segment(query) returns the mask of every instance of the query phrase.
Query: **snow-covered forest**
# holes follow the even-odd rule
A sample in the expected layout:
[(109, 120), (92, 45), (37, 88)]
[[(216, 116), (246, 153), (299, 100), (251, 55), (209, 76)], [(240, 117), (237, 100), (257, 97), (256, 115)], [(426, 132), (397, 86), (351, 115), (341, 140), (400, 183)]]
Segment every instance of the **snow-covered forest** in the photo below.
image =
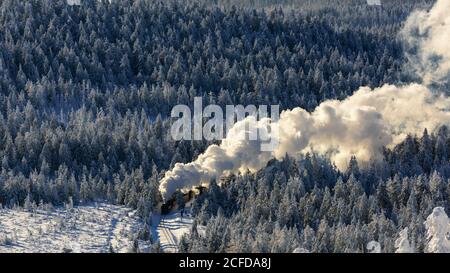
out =
[[(384, 0), (381, 6), (368, 5), (366, 0), (256, 0), (250, 1), (216, 0), (182, 1), (124, 0), (107, 1), (81, 0), (80, 4), (68, 5), (66, 0), (3, 0), (0, 6), (0, 220), (25, 219), (33, 208), (87, 205), (96, 201), (109, 203), (108, 211), (124, 211), (123, 205), (134, 210), (142, 225), (133, 239), (148, 240), (155, 252), (159, 249), (151, 239), (149, 223), (162, 202), (159, 186), (164, 174), (176, 164), (194, 161), (213, 142), (203, 141), (173, 141), (170, 135), (170, 110), (177, 104), (193, 105), (194, 97), (201, 96), (204, 102), (224, 106), (228, 104), (280, 104), (281, 110), (301, 107), (310, 111), (327, 99), (345, 99), (362, 86), (375, 87), (413, 82), (417, 77), (404, 68), (408, 60), (399, 33), (412, 10), (431, 8), (435, 0)], [(381, 159), (361, 163), (353, 156), (345, 170), (338, 169), (329, 157), (311, 152), (298, 158), (286, 155), (283, 159), (274, 159), (258, 172), (244, 172), (212, 180), (209, 187), (192, 204), (192, 229), (179, 240), (179, 252), (292, 252), (299, 248), (312, 252), (369, 252), (366, 245), (375, 241), (383, 252), (449, 252), (447, 215), (450, 210), (450, 131), (443, 123), (435, 131), (425, 127), (418, 135), (409, 135), (395, 147), (383, 147)], [(0, 249), (10, 238), (0, 230)], [(108, 251), (108, 244), (103, 244), (100, 251)]]

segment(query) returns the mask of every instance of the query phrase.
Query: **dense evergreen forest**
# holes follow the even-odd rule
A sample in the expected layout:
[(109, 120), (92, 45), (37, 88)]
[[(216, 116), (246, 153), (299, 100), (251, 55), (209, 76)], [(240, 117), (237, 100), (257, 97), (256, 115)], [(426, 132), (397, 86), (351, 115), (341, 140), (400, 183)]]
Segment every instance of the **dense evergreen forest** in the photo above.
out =
[[(220, 187), (213, 182), (207, 192), (199, 197), (194, 204), (193, 210), (196, 215), (196, 222), (190, 235), (185, 237), (179, 246), (181, 252), (291, 252), (299, 246), (311, 252), (367, 252), (366, 245), (371, 241), (380, 242), (383, 252), (394, 252), (396, 240), (400, 231), (407, 227), (409, 232), (409, 238), (415, 252), (424, 252), (428, 241), (423, 222), (436, 206), (444, 207), (448, 212), (450, 201), (450, 174), (449, 157), (450, 139), (447, 127), (442, 127), (436, 135), (429, 135), (426, 131), (420, 138), (410, 136), (400, 145), (392, 151), (386, 151), (383, 162), (373, 162), (363, 168), (359, 167), (356, 159), (352, 159), (346, 172), (340, 172), (327, 160), (309, 154), (299, 160), (288, 157), (281, 161), (272, 160), (265, 169), (253, 174), (247, 173), (227, 178)], [(206, 225), (205, 236), (199, 236), (196, 225)]]
[[(160, 201), (158, 185), (164, 173), (176, 163), (193, 161), (210, 143), (206, 141), (172, 141), (170, 134), (170, 110), (177, 104), (192, 105), (194, 96), (202, 96), (205, 103), (228, 104), (279, 104), (283, 110), (301, 106), (310, 111), (325, 99), (344, 99), (361, 86), (377, 87), (387, 83), (411, 82), (411, 76), (401, 72), (406, 60), (397, 34), (405, 18), (417, 7), (430, 7), (433, 1), (383, 1), (383, 6), (368, 6), (366, 1), (350, 0), (273, 0), (237, 1), (231, 0), (167, 1), (138, 0), (98, 1), (82, 0), (80, 5), (68, 5), (65, 0), (2, 0), (0, 7), (0, 204), (7, 207), (22, 206), (29, 203), (58, 205), (103, 200), (136, 208), (143, 218), (147, 218)], [(254, 174), (247, 173), (228, 177), (219, 187), (214, 180), (209, 189), (195, 201), (193, 210), (196, 219), (192, 232), (180, 243), (180, 251), (205, 252), (292, 252), (298, 245), (315, 252), (363, 252), (371, 239), (380, 242), (384, 252), (392, 251), (399, 231), (408, 226), (417, 252), (425, 248), (424, 219), (436, 205), (449, 209), (450, 191), (450, 134), (445, 126), (438, 131), (410, 137), (393, 149), (384, 151), (384, 160), (358, 167), (357, 159), (352, 159), (346, 172), (339, 171), (328, 159), (313, 155), (270, 162), (266, 168)], [(206, 236), (198, 236), (197, 225), (206, 225)]]

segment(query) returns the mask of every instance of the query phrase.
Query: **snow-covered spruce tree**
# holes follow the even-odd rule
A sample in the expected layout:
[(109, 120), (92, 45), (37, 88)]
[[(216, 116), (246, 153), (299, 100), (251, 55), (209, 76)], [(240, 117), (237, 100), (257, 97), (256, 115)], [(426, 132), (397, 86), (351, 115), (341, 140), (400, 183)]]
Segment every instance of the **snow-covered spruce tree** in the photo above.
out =
[(371, 241), (367, 244), (366, 248), (369, 253), (381, 253), (381, 246), (379, 242), (375, 241)]
[(448, 217), (443, 207), (435, 207), (433, 211), (427, 218), (424, 224), (425, 224), (427, 231), (427, 245), (425, 251), (431, 253), (450, 253), (450, 242), (449, 238), (450, 228), (450, 222)]
[(411, 244), (408, 238), (408, 228), (404, 228), (399, 234), (399, 236), (395, 242), (396, 253), (411, 253), (415, 252), (414, 250), (414, 246), (412, 245)]

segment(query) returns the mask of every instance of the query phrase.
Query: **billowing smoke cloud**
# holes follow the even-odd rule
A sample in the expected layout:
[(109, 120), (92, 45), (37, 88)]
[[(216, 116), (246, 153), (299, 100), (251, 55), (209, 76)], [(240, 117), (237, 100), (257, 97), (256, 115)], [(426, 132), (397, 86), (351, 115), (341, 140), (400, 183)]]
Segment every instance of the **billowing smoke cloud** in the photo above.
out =
[(166, 173), (165, 178), (161, 181), (160, 190), (164, 197), (168, 198), (178, 189), (189, 189), (202, 182), (207, 183), (211, 180), (227, 173), (234, 173), (247, 170), (254, 171), (263, 168), (272, 157), (280, 159), (287, 154), (295, 156), (311, 151), (330, 156), (338, 168), (345, 169), (351, 156), (355, 156), (363, 162), (379, 156), (382, 148), (392, 146), (399, 143), (409, 134), (421, 134), (425, 128), (432, 130), (442, 124), (450, 124), (450, 98), (440, 95), (433, 94), (427, 87), (417, 84), (407, 86), (399, 87), (388, 85), (372, 90), (366, 87), (362, 87), (351, 96), (342, 101), (330, 100), (322, 103), (311, 113), (301, 108), (296, 108), (282, 112), (278, 121), (279, 131), (279, 143), (278, 148), (271, 152), (261, 150), (261, 142), (249, 140), (238, 136), (250, 126), (254, 126), (269, 135), (267, 118), (258, 122), (254, 117), (246, 118), (234, 126), (220, 145), (212, 145), (193, 162), (186, 164), (176, 164), (172, 170)]
[[(279, 146), (272, 151), (261, 151), (261, 142), (247, 140), (239, 136), (245, 132), (249, 125), (254, 126), (269, 136), (273, 130), (267, 130), (270, 120), (264, 119), (259, 121), (252, 117), (247, 118), (235, 124), (220, 145), (212, 145), (193, 162), (186, 164), (176, 164), (172, 170), (168, 171), (160, 184), (160, 192), (165, 200), (171, 197), (176, 190), (187, 190), (225, 174), (248, 170), (255, 171), (264, 167), (271, 158), (283, 158), (286, 154), (296, 156), (311, 151), (329, 156), (339, 169), (345, 169), (352, 155), (363, 162), (381, 157), (382, 147), (391, 147), (399, 143), (409, 134), (420, 134), (426, 128), (431, 131), (444, 124), (450, 124), (450, 97), (430, 91), (428, 84), (446, 79), (450, 68), (449, 58), (450, 50), (446, 50), (450, 32), (448, 25), (450, 15), (448, 11), (450, 0), (439, 0), (429, 12), (416, 12), (408, 19), (402, 34), (406, 38), (408, 45), (415, 45), (417, 53), (416, 57), (420, 62), (416, 69), (425, 84), (412, 84), (400, 87), (389, 85), (374, 89), (362, 87), (351, 96), (342, 101), (332, 100), (322, 102), (312, 113), (300, 108), (296, 108), (282, 112), (278, 121), (270, 126), (278, 125), (279, 131)], [(419, 29), (419, 34), (409, 35), (414, 28)]]
[(449, 85), (450, 63), (450, 0), (438, 0), (430, 11), (419, 10), (412, 13), (407, 20), (401, 34), (404, 39), (409, 59), (408, 65), (421, 77), (425, 85)]

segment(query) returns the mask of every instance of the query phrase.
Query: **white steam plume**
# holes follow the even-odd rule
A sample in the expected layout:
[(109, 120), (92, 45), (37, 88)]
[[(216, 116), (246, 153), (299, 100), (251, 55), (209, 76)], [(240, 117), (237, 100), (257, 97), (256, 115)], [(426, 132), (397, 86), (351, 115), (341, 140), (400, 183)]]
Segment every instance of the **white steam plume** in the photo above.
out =
[[(415, 44), (417, 51), (416, 58), (420, 63), (415, 70), (423, 77), (425, 85), (413, 84), (398, 87), (389, 85), (374, 89), (362, 87), (344, 101), (332, 100), (323, 102), (311, 113), (301, 108), (296, 108), (282, 112), (277, 123), (279, 127), (279, 145), (273, 152), (261, 151), (261, 143), (257, 141), (250, 141), (237, 136), (245, 132), (249, 124), (264, 131), (268, 134), (266, 125), (271, 123), (269, 119), (258, 121), (252, 116), (235, 124), (220, 145), (212, 145), (193, 162), (186, 164), (179, 163), (171, 170), (166, 173), (160, 184), (160, 192), (165, 200), (171, 197), (176, 190), (188, 190), (195, 186), (205, 183), (224, 174), (247, 170), (255, 171), (264, 167), (271, 158), (283, 158), (286, 154), (296, 156), (312, 150), (318, 153), (329, 156), (339, 169), (344, 169), (353, 154), (361, 163), (381, 156), (382, 147), (391, 147), (399, 143), (409, 134), (420, 134), (426, 128), (432, 131), (441, 125), (450, 125), (450, 97), (430, 91), (427, 85), (448, 78), (450, 50), (444, 49), (448, 46), (444, 41), (449, 41), (450, 30), (448, 26), (450, 15), (448, 11), (450, 0), (439, 0), (429, 12), (415, 12), (408, 20), (402, 33), (408, 44)], [(421, 29), (421, 35), (407, 35), (412, 28)]]
[(248, 140), (237, 136), (246, 130), (249, 124), (267, 132), (267, 118), (257, 122), (254, 117), (246, 118), (234, 126), (220, 145), (212, 145), (193, 162), (186, 164), (177, 163), (171, 171), (167, 172), (159, 187), (164, 198), (168, 198), (178, 189), (189, 189), (203, 182), (207, 184), (210, 180), (227, 173), (234, 173), (247, 170), (254, 171), (263, 168), (272, 157), (280, 159), (287, 154), (294, 156), (313, 150), (318, 153), (329, 155), (339, 169), (344, 169), (353, 154), (363, 162), (379, 156), (382, 147), (396, 145), (409, 134), (421, 134), (425, 128), (432, 130), (442, 124), (450, 124), (450, 98), (440, 95), (433, 94), (427, 87), (417, 84), (412, 84), (407, 86), (399, 87), (388, 85), (372, 90), (366, 87), (362, 87), (351, 96), (342, 101), (334, 100), (325, 101), (321, 104), (311, 113), (301, 108), (296, 108), (282, 112), (278, 121), (279, 129), (279, 147), (272, 152), (261, 151), (261, 142)]
[(408, 64), (422, 79), (425, 85), (439, 84), (449, 84), (450, 65), (450, 0), (438, 0), (431, 9), (430, 11), (419, 10), (412, 13), (407, 20), (401, 34), (407, 48), (409, 61)]

